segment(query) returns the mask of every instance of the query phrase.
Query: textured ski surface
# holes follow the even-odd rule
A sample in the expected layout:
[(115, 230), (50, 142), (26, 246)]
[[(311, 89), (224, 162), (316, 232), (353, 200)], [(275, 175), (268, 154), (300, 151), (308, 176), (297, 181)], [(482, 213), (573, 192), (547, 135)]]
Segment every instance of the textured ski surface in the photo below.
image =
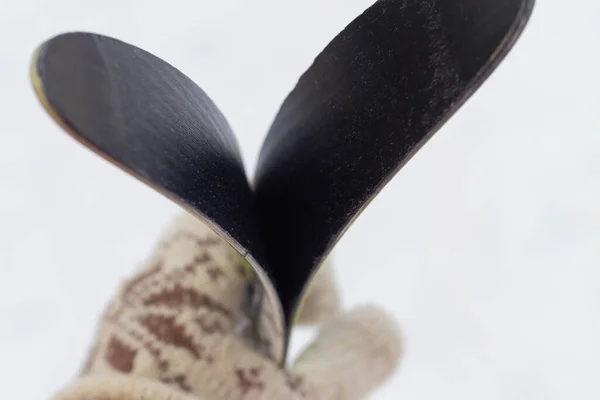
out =
[(282, 105), (265, 140), (256, 173), (257, 203), (261, 209), (264, 237), (274, 280), (287, 318), (293, 315), (307, 281), (347, 228), (369, 202), (408, 160), (458, 109), (494, 70), (520, 35), (532, 11), (533, 0), (462, 0), (404, 1), (384, 0), (376, 3), (338, 35), (317, 58)]
[(52, 38), (40, 48), (33, 65), (34, 86), (47, 109), (68, 132), (86, 146), (202, 218), (244, 255), (262, 278), (269, 304), (287, 337), (300, 300), (316, 269), (361, 211), (422, 145), (454, 114), (493, 71), (519, 37), (532, 11), (533, 0), (453, 0), (411, 1), (380, 0), (358, 17), (325, 48), (283, 103), (266, 137), (254, 179), (255, 193), (248, 186), (237, 143), (225, 118), (205, 93), (180, 71), (141, 49), (107, 37), (85, 33), (69, 33)]
[[(266, 263), (255, 216), (252, 193), (248, 184), (237, 143), (225, 118), (206, 94), (185, 75), (167, 63), (147, 52), (118, 40), (100, 35), (78, 32), (60, 35), (44, 43), (37, 52), (32, 64), (32, 80), (39, 98), (51, 116), (74, 138), (104, 158), (174, 201), (203, 220), (242, 254), (257, 273), (264, 290), (253, 294), (255, 300), (249, 302), (257, 315), (263, 310), (274, 317), (272, 322), (263, 318), (257, 327), (257, 337), (261, 336), (261, 330), (272, 329), (284, 332), (284, 318), (278, 297), (263, 267)], [(272, 349), (273, 358), (284, 358), (283, 343), (280, 349)], [(273, 327), (260, 326), (264, 323), (277, 325)]]

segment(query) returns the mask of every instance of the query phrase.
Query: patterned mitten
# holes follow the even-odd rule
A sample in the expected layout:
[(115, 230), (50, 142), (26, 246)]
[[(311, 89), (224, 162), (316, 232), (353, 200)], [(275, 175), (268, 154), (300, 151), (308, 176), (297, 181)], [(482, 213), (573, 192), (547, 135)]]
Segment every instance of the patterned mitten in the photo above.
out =
[[(380, 384), (393, 372), (400, 358), (401, 344), (400, 337), (394, 322), (378, 308), (364, 307), (339, 316), (339, 300), (330, 266), (324, 266), (316, 276), (303, 303), (298, 324), (323, 324), (315, 341), (307, 348), (290, 369), (282, 369), (273, 359), (273, 349), (280, 348), (282, 335), (272, 322), (259, 341), (256, 336), (255, 320), (247, 301), (257, 287), (254, 274), (233, 249), (195, 217), (185, 213), (174, 222), (151, 256), (136, 275), (122, 286), (102, 317), (95, 344), (79, 377), (53, 398), (57, 400), (142, 400), (333, 399), (345, 400), (360, 399)], [(263, 325), (268, 326), (272, 316), (263, 308)]]

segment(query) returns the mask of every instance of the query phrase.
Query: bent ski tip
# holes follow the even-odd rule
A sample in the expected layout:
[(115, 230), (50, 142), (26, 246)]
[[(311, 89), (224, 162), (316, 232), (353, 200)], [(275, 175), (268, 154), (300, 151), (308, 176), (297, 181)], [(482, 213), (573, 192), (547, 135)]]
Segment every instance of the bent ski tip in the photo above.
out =
[(41, 44), (33, 53), (30, 64), (29, 73), (30, 82), (37, 98), (41, 105), (50, 117), (63, 128), (67, 132), (70, 130), (66, 123), (59, 117), (55, 109), (51, 106), (44, 89), (44, 85), (43, 85), (39, 67), (40, 59), (40, 55), (45, 44)]
[(282, 364), (285, 354), (285, 321), (277, 293), (271, 280), (250, 248), (253, 242), (244, 205), (249, 203), (250, 192), (232, 134), (224, 117), (206, 94), (184, 74), (159, 58), (136, 47), (109, 37), (89, 33), (75, 32), (58, 35), (48, 40), (34, 51), (30, 68), (30, 80), (40, 104), (57, 124), (81, 145), (172, 201), (202, 221), (237, 251), (259, 280), (263, 289), (259, 294), (260, 299), (249, 306), (267, 310), (273, 318), (268, 320), (257, 308), (249, 311), (260, 317), (255, 326), (257, 342), (267, 336), (272, 338), (270, 356)]

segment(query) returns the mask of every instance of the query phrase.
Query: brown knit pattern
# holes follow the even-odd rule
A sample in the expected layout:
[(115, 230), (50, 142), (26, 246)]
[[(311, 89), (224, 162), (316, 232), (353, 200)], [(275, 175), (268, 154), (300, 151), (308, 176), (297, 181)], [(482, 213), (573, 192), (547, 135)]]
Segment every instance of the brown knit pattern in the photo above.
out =
[[(135, 276), (123, 285), (108, 307), (102, 318), (97, 339), (83, 368), (82, 375), (117, 372), (150, 378), (178, 388), (186, 392), (197, 392), (198, 388), (187, 377), (190, 369), (200, 366), (211, 368), (221, 348), (233, 338), (241, 340), (249, 347), (274, 360), (279, 360), (282, 356), (273, 352), (281, 347), (282, 333), (275, 323), (272, 311), (266, 309), (270, 304), (266, 301), (252, 303), (262, 304), (263, 310), (249, 310), (248, 293), (260, 293), (260, 285), (244, 265), (240, 255), (205, 225), (185, 215), (173, 225), (150, 258)], [(253, 369), (246, 370), (240, 367), (231, 371), (236, 378), (243, 393), (260, 387)], [(256, 327), (259, 321), (263, 329), (261, 333)], [(256, 316), (263, 317), (260, 322)]]
[(358, 400), (386, 379), (394, 369), (400, 357), (400, 339), (394, 323), (386, 314), (375, 308), (362, 308), (347, 314), (338, 315), (339, 301), (331, 270), (327, 267), (317, 274), (308, 292), (298, 323), (326, 323), (316, 339), (289, 370), (281, 369), (280, 364), (283, 335), (275, 313), (255, 275), (229, 245), (193, 216), (184, 213), (169, 229), (152, 255), (133, 278), (123, 284), (101, 318), (98, 333), (80, 377), (55, 396), (55, 400), (310, 400)]

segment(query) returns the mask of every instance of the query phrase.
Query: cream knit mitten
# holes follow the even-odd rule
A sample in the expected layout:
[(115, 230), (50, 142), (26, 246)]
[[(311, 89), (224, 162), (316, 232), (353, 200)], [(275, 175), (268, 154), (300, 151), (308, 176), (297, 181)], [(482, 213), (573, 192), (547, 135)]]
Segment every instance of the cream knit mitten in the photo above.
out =
[[(298, 324), (323, 324), (318, 336), (289, 369), (283, 369), (262, 350), (250, 336), (253, 319), (247, 308), (248, 291), (254, 281), (252, 272), (233, 249), (195, 217), (185, 214), (176, 219), (150, 257), (136, 275), (122, 286), (102, 316), (95, 344), (79, 377), (55, 396), (53, 400), (146, 400), (325, 399), (348, 400), (361, 399), (385, 380), (394, 370), (400, 358), (401, 346), (400, 336), (394, 323), (384, 312), (372, 307), (363, 307), (346, 314), (339, 314), (339, 299), (330, 265), (323, 267), (316, 276), (303, 303)], [(282, 341), (281, 332), (272, 327), (265, 340), (273, 346)], [(261, 318), (268, 321), (270, 317), (266, 312)]]

